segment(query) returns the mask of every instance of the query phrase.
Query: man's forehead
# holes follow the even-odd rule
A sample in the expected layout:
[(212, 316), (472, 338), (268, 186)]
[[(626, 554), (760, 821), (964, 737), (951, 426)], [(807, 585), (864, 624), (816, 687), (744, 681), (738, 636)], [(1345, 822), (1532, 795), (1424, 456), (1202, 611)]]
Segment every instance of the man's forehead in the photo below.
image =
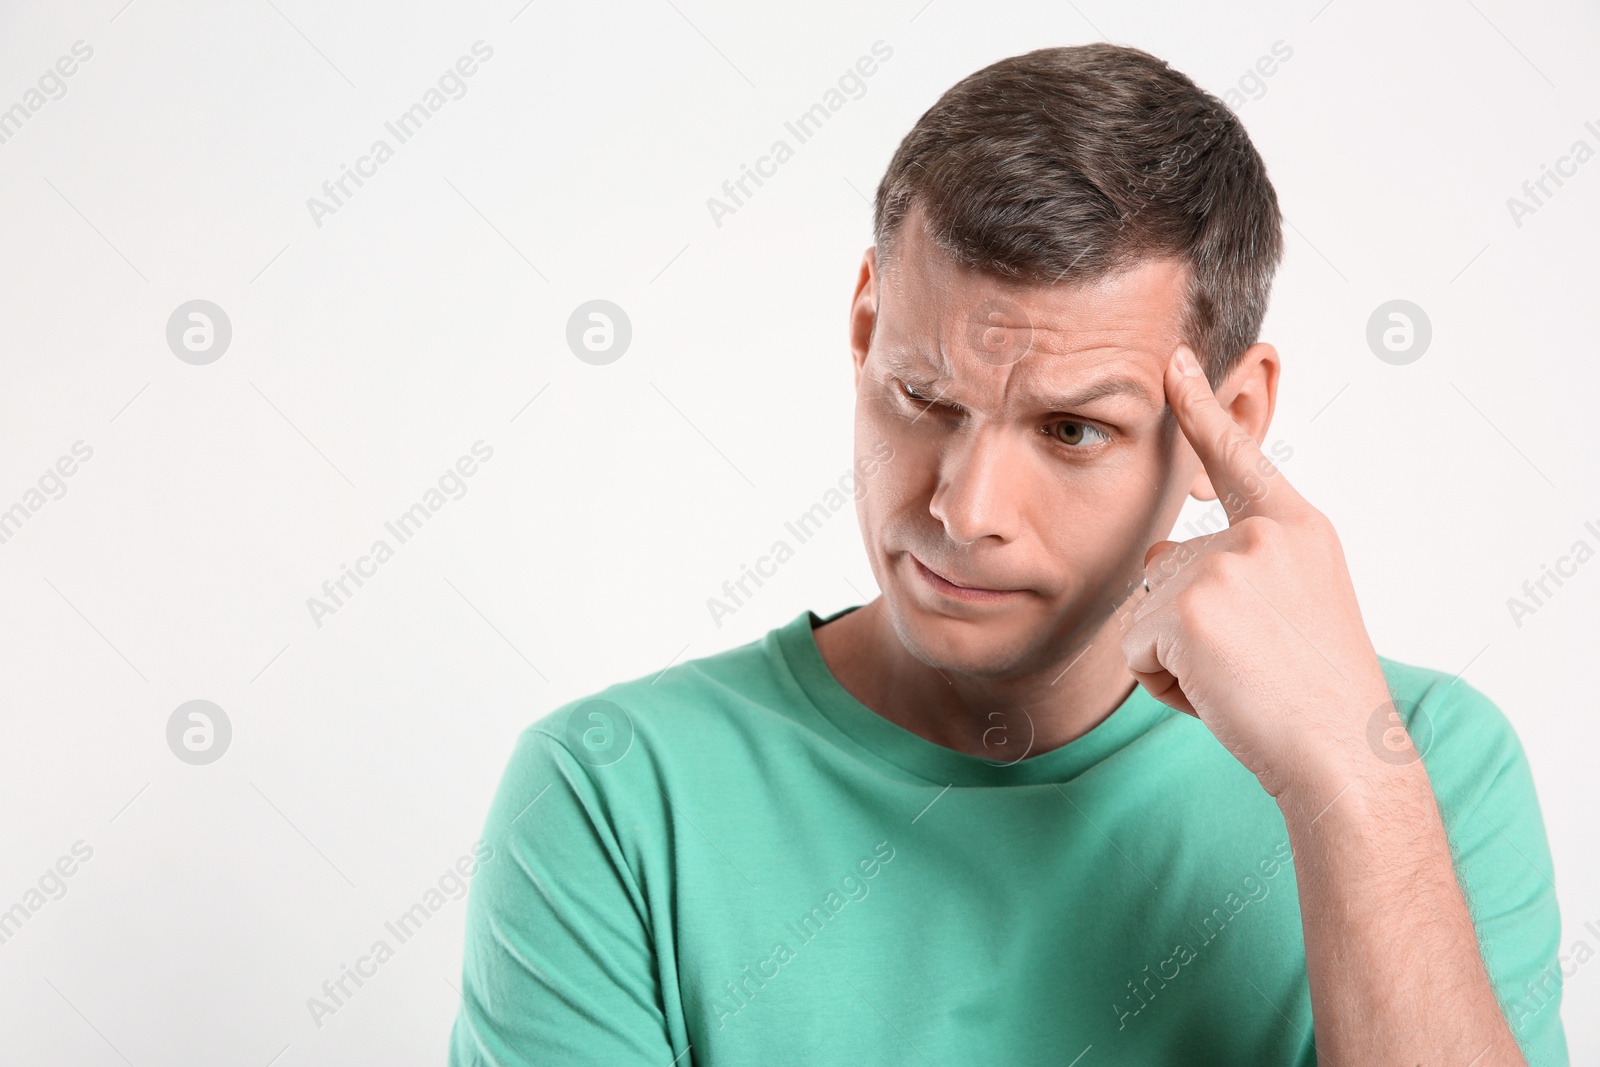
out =
[(1087, 282), (1028, 284), (998, 278), (960, 264), (930, 242), (912, 240), (896, 249), (883, 280), (885, 291), (877, 309), (888, 345), (923, 353), (949, 374), (948, 351), (966, 348), (980, 351), (999, 336), (1025, 339), (1027, 352), (1055, 357), (1051, 363), (1094, 363), (1119, 349), (1132, 359), (1143, 357), (1163, 362), (1180, 338), (1188, 272), (1185, 263), (1170, 259), (1148, 260), (1126, 270)]
[[(1004, 313), (986, 313), (947, 322), (936, 329), (899, 328), (883, 331), (875, 345), (886, 365), (954, 376), (960, 365), (970, 365), (974, 358), (992, 366), (1017, 366), (1038, 374), (1053, 370), (1065, 375), (1091, 370), (1113, 362), (1139, 363), (1153, 361), (1163, 367), (1170, 352), (1163, 331), (1071, 325), (1064, 327), (1041, 326), (1030, 320), (1019, 320)], [(930, 325), (925, 318), (918, 320), (924, 326)]]
[(1009, 377), (1051, 388), (1117, 370), (1158, 382), (1171, 351), (1181, 339), (1177, 311), (1161, 299), (1161, 279), (1145, 279), (1066, 291), (1066, 287), (1040, 287), (1031, 293), (1012, 287), (943, 287), (935, 292), (899, 291), (881, 303), (874, 345), (887, 367), (943, 378), (963, 377), (963, 368), (982, 371), (984, 366), (1010, 368)]

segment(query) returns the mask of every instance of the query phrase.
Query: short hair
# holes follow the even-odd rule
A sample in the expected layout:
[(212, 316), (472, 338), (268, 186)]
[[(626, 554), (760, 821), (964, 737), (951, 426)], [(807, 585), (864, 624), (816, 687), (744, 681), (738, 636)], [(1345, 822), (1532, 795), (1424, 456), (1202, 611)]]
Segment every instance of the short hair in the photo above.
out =
[(1104, 43), (1040, 49), (1001, 60), (960, 80), (921, 116), (899, 145), (876, 191), (873, 231), (880, 265), (889, 263), (897, 230), (914, 205), (923, 208), (932, 242), (959, 262), (991, 275), (1033, 284), (1091, 282), (1154, 258), (1177, 257), (1190, 267), (1181, 329), (1215, 384), (1258, 337), (1274, 273), (1283, 255), (1282, 216), (1265, 167), (1238, 118), (1223, 102), (1147, 51)]

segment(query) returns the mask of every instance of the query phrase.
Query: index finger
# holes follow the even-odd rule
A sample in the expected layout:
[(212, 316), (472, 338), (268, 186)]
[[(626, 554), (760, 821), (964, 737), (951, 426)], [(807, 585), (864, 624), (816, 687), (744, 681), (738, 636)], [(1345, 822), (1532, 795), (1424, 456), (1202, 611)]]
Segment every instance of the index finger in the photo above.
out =
[[(1219, 403), (1192, 350), (1186, 345), (1177, 347), (1165, 373), (1166, 394), (1179, 426), (1201, 461), (1230, 523), (1248, 514), (1285, 514), (1287, 509), (1305, 502), (1261, 450), (1253, 436), (1239, 425)], [(1269, 506), (1268, 481), (1274, 481), (1277, 489)]]

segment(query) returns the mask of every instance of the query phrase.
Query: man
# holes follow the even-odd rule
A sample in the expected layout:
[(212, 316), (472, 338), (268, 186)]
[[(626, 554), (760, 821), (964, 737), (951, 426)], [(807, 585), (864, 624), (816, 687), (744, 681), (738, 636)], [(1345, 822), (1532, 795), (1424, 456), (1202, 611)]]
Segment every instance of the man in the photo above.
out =
[[(1555, 961), (1560, 931), (1550, 858), (1527, 760), (1505, 716), (1465, 680), (1379, 657), (1367, 637), (1335, 531), (1260, 450), (1275, 406), (1280, 356), (1257, 337), (1282, 245), (1277, 199), (1244, 129), (1217, 99), (1145, 52), (1102, 44), (1038, 51), (999, 62), (952, 87), (904, 139), (877, 192), (874, 247), (865, 254), (851, 309), (858, 516), (881, 596), (821, 620), (808, 610), (758, 641), (557, 708), (522, 734), (486, 824), (494, 854), (471, 887), (461, 1011), (451, 1040), (453, 1064), (1369, 1064), (1566, 1064)], [(1220, 501), (1227, 524), (1181, 544), (1165, 539), (1186, 496)]]

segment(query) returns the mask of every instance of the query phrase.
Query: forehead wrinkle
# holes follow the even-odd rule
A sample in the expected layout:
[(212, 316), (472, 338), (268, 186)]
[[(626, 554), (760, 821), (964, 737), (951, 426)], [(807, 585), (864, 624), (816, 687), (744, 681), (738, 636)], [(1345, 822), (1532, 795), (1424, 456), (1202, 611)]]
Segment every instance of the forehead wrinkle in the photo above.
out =
[(1145, 385), (1136, 378), (1123, 374), (1111, 374), (1080, 388), (1051, 393), (1027, 391), (1024, 398), (1038, 406), (1065, 410), (1077, 408), (1111, 396), (1125, 395), (1133, 397), (1147, 406), (1151, 406), (1151, 396)]
[[(1017, 371), (1028, 361), (1026, 356), (1022, 361), (1000, 369), (1004, 377), (1002, 396), (1014, 396), (1037, 406), (1064, 410), (1084, 406), (1106, 397), (1124, 395), (1132, 397), (1146, 406), (1155, 406), (1150, 390), (1138, 377), (1125, 373), (1110, 373), (1084, 386), (1056, 386), (1047, 381), (1037, 388), (1022, 384), (1028, 376)], [(908, 374), (930, 369), (939, 376), (933, 381), (948, 382), (952, 390), (959, 384), (944, 359), (936, 366), (923, 346), (914, 344), (887, 346), (883, 354), (884, 366), (892, 372)], [(1098, 345), (1080, 352), (1101, 351), (1123, 353), (1127, 351), (1114, 346)], [(1060, 360), (1066, 353), (1044, 353), (1047, 359)], [(1090, 374), (1096, 368), (1092, 366), (1086, 369)], [(1039, 353), (1029, 353), (1037, 360)]]
[[(1002, 369), (1001, 394), (1007, 407), (1018, 401), (1050, 411), (1068, 411), (1110, 396), (1127, 395), (1147, 410), (1166, 408), (1164, 390), (1158, 386), (1154, 394), (1136, 371), (1111, 372), (1107, 365), (1134, 368), (1142, 364), (1153, 346), (1149, 324), (1138, 321), (1117, 321), (1117, 316), (1091, 315), (1088, 322), (1063, 321), (1052, 314), (1030, 322), (1027, 310), (1022, 312), (1021, 325), (1030, 331), (1030, 350), (1021, 361)], [(938, 389), (942, 397), (965, 406), (951, 353), (958, 351), (969, 357), (961, 361), (981, 373), (982, 356), (969, 351), (971, 325), (989, 323), (970, 314), (970, 310), (950, 308), (923, 329), (900, 334), (883, 347), (885, 368)], [(1027, 383), (1042, 358), (1050, 365), (1039, 368), (1041, 380), (1035, 389)], [(1102, 371), (1101, 379), (1082, 386), (1082, 380), (1093, 376)], [(1061, 385), (1050, 379), (1057, 375), (1070, 379)]]
[[(1002, 395), (1042, 409), (1070, 411), (1112, 396), (1129, 396), (1146, 408), (1164, 406), (1164, 395), (1158, 399), (1137, 373), (1115, 368), (1135, 365), (1144, 351), (1138, 347), (1126, 348), (1112, 344), (1096, 344), (1075, 349), (1029, 352), (1021, 361), (1004, 368)], [(1032, 375), (1022, 369), (1031, 362), (1038, 367), (1040, 359), (1049, 360), (1049, 368), (1042, 368), (1038, 385), (1031, 384)], [(1110, 357), (1098, 360), (1074, 359), (1092, 353), (1107, 353)]]
[[(1147, 333), (1136, 324), (1092, 325), (1085, 329), (1053, 325), (1033, 326), (1030, 351), (1008, 371), (1003, 391), (1009, 398), (1015, 385), (1022, 400), (1050, 410), (1069, 410), (1115, 395), (1128, 395), (1147, 408), (1165, 408), (1164, 388), (1158, 386), (1154, 395), (1139, 374), (1129, 370), (1108, 372), (1086, 385), (1079, 384), (1083, 378), (1092, 378), (1104, 367), (1134, 367), (1140, 365), (1149, 351)], [(1050, 368), (1041, 370), (1040, 389), (1029, 389), (1019, 382), (1026, 375), (1009, 373), (1031, 360), (1037, 367), (1039, 359), (1047, 360)], [(1051, 378), (1050, 369), (1079, 380), (1060, 386)], [(1101, 353), (1105, 358), (1092, 358)]]

